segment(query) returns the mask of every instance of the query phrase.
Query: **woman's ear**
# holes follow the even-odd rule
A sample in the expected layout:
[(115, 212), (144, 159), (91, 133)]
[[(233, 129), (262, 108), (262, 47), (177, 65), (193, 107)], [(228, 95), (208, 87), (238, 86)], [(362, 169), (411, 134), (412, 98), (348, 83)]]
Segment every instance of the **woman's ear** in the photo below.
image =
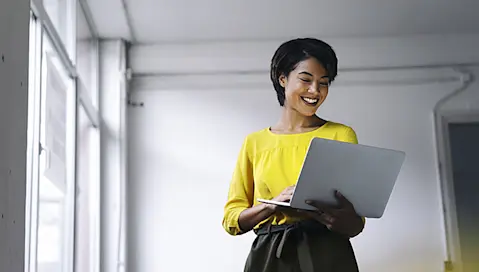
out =
[(287, 83), (287, 77), (283, 75), (282, 74), (279, 78), (279, 82), (282, 87), (285, 88), (285, 87)]

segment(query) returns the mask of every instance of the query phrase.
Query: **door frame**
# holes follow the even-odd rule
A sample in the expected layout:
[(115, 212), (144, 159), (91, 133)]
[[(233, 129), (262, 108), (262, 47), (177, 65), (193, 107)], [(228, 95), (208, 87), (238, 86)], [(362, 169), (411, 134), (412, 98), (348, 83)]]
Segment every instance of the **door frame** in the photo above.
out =
[(435, 121), (436, 143), (438, 159), (438, 171), (440, 183), (441, 197), (442, 202), (447, 258), (445, 261), (445, 271), (463, 272), (463, 271), (457, 217), (457, 212), (454, 189), (454, 184), (450, 140), (449, 129), (449, 124), (455, 124), (479, 122), (479, 110), (454, 110), (452, 111), (437, 112), (435, 116)]

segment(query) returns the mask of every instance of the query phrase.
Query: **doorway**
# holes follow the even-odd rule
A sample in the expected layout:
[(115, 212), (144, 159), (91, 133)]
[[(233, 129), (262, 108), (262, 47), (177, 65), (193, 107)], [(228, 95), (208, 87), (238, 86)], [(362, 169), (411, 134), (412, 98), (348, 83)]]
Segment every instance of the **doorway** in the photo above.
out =
[(479, 113), (470, 113), (472, 112), (442, 116), (440, 124), (442, 128), (440, 137), (439, 148), (443, 156), (441, 162), (443, 170), (443, 198), (445, 205), (445, 215), (448, 247), (453, 263), (449, 263), (446, 271), (471, 272), (479, 271), (479, 156)]
[(479, 266), (479, 165), (479, 121), (475, 122), (459, 123), (449, 123), (448, 127), (449, 135), (452, 173), (453, 179), (457, 220), (461, 255), (463, 266), (463, 272), (469, 272), (478, 271)]

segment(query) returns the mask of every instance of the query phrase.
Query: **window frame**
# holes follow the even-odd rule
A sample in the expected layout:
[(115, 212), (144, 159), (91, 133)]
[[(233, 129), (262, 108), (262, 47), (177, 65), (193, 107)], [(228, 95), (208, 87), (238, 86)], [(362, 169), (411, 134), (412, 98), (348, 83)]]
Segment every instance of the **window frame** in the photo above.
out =
[(32, 11), (30, 18), (30, 29), (29, 87), (28, 124), (27, 161), (26, 205), (25, 232), (25, 271), (36, 271), (37, 250), (38, 210), (39, 186), (38, 188), (39, 172), (40, 148), (40, 105), (41, 73), (42, 51), (42, 25)]
[(438, 109), (435, 112), (435, 116), (434, 120), (438, 170), (443, 210), (443, 217), (445, 232), (447, 260), (445, 262), (445, 266), (453, 266), (455, 271), (459, 272), (463, 271), (462, 255), (460, 243), (460, 236), (457, 217), (457, 212), (454, 189), (454, 182), (452, 164), (452, 157), (450, 144), (449, 127), (450, 124), (459, 124), (464, 123), (479, 122), (479, 110), (450, 110), (442, 111)]
[[(100, 120), (99, 109), (95, 106), (99, 100), (99, 59), (100, 61), (98, 35), (87, 4), (80, 0), (67, 0), (68, 29), (66, 37), (62, 39), (44, 7), (42, 0), (31, 0), (30, 41), (29, 85), (27, 168), (27, 178), (25, 228), (25, 271), (34, 272), (38, 271), (38, 239), (39, 199), (40, 180), (42, 173), (40, 173), (40, 156), (42, 149), (41, 145), (42, 97), (44, 91), (43, 66), (44, 59), (43, 55), (45, 39), (49, 41), (53, 50), (57, 54), (61, 67), (66, 73), (69, 79), (67, 102), (67, 109), (70, 113), (68, 121), (73, 120), (75, 121), (68, 123), (66, 143), (68, 151), (67, 156), (67, 183), (72, 184), (67, 201), (67, 206), (72, 207), (73, 213), (68, 214), (69, 228), (73, 238), (70, 244), (66, 244), (72, 251), (66, 250), (62, 258), (65, 264), (61, 269), (67, 271), (75, 271), (75, 261), (77, 254), (75, 248), (77, 203), (76, 188), (78, 183), (77, 170), (78, 143), (77, 139), (78, 131), (78, 112), (81, 106), (84, 110), (95, 131), (94, 148), (98, 149), (93, 154), (98, 157), (98, 161), (94, 163), (94, 176), (98, 176), (98, 191), (100, 187), (99, 163), (100, 145)], [(85, 16), (92, 38), (92, 67), (92, 86), (84, 86), (81, 76), (78, 75), (76, 67), (77, 57), (77, 49), (76, 45), (77, 9)], [(98, 271), (100, 255), (100, 225), (97, 225), (98, 232), (92, 240), (98, 248), (90, 253), (94, 262), (90, 267)], [(98, 194), (96, 202), (100, 203), (100, 194)]]

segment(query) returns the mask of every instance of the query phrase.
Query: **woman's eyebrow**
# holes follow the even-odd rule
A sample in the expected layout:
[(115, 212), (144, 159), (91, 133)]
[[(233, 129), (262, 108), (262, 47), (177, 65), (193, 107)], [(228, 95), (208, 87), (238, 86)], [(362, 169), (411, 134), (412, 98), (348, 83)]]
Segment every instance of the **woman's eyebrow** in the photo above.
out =
[(304, 71), (303, 71), (298, 74), (303, 74), (313, 77), (313, 75), (311, 73)]
[[(311, 73), (304, 71), (303, 71), (298, 74), (301, 74), (307, 75), (313, 77), (314, 77)], [(329, 76), (327, 75), (325, 75), (319, 78), (324, 79), (322, 78), (326, 79), (329, 79)]]

